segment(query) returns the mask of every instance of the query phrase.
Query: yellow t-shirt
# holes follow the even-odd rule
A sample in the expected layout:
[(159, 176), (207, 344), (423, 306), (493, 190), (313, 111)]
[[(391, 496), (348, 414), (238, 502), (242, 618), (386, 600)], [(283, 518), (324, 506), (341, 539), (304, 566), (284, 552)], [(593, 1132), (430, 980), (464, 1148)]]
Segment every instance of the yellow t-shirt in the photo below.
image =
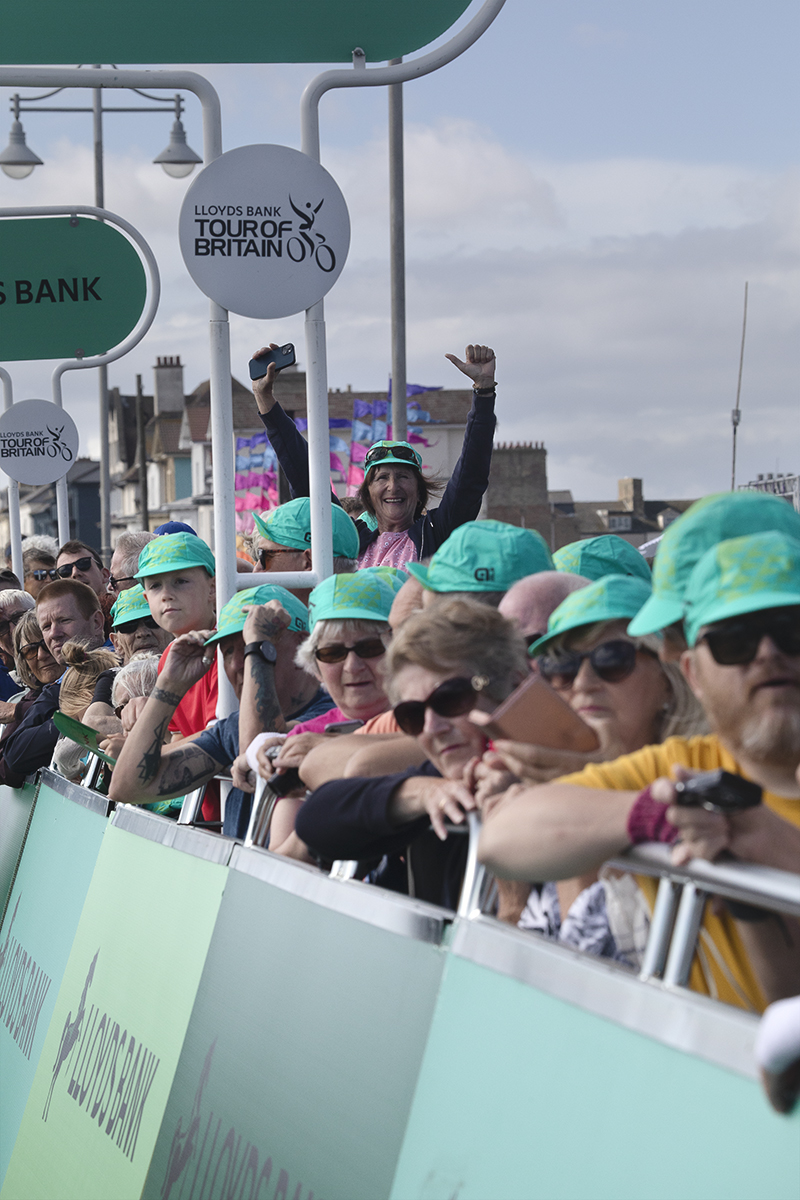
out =
[[(673, 764), (697, 770), (711, 770), (720, 767), (731, 773), (745, 775), (732, 756), (720, 743), (714, 734), (689, 739), (675, 737), (604, 764), (590, 764), (581, 771), (561, 778), (558, 782), (600, 789), (641, 791), (661, 776), (670, 777)], [(726, 911), (721, 917), (716, 916), (707, 904), (700, 939), (690, 975), (689, 986), (698, 992), (717, 996), (723, 1002), (740, 1007), (750, 1006), (761, 1012), (766, 1003), (733, 919)], [(765, 792), (762, 801), (779, 816), (796, 826), (800, 826), (800, 799), (792, 799)], [(652, 909), (659, 881), (647, 877), (638, 877), (639, 883)], [(723, 961), (724, 967), (717, 960), (717, 953)]]

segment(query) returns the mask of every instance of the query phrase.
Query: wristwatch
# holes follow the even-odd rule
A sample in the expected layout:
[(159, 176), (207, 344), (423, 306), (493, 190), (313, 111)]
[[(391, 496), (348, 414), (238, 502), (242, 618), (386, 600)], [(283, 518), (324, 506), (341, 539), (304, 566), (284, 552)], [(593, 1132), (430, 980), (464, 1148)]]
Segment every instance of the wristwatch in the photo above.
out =
[(244, 654), (245, 659), (250, 655), (257, 655), (266, 662), (271, 664), (275, 664), (277, 657), (277, 651), (272, 641), (266, 640), (259, 642), (252, 642), (245, 645)]

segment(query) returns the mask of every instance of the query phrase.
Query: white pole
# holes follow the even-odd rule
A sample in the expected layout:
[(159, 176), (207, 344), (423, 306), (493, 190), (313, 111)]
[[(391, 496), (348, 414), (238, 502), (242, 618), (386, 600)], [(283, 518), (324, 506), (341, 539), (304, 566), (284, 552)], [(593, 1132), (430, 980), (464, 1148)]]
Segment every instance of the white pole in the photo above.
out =
[(324, 302), (321, 300), (306, 310), (305, 317), (307, 418), (308, 418), (311, 535), (313, 569), (318, 579), (322, 580), (333, 573), (332, 524), (330, 474), (327, 369), (324, 311)]
[[(19, 483), (7, 476), (8, 480), (9, 539), (11, 547), (12, 569), (24, 586), (24, 574), (21, 545), (21, 530), (19, 500)], [(8, 411), (13, 405), (13, 387), (10, 375), (4, 368), (0, 367), (0, 378), (3, 382), (4, 394), (4, 410)]]

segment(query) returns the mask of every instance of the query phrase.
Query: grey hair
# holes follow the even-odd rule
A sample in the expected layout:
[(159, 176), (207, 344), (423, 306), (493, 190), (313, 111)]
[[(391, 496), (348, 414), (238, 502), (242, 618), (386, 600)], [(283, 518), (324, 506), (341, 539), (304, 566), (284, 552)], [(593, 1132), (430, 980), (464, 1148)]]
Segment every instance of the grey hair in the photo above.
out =
[(47, 535), (32, 535), (23, 539), (21, 546), (24, 559), (26, 552), (36, 551), (39, 554), (51, 557), (56, 560), (58, 555), (59, 543), (54, 537)]
[(33, 690), (37, 690), (42, 686), (41, 682), (32, 671), (27, 661), (21, 654), (21, 648), (23, 644), (28, 644), (33, 641), (42, 641), (42, 635), (34, 609), (25, 612), (14, 628), (13, 641), (15, 660), (15, 670), (21, 682), (27, 687)]
[(36, 563), (40, 563), (44, 564), (45, 568), (54, 568), (56, 564), (56, 558), (44, 551), (36, 547), (31, 547), (23, 546), (22, 557), (24, 573), (27, 573), (29, 568)]
[(14, 605), (21, 606), (24, 611), (35, 608), (35, 600), (30, 594), (24, 591), (15, 589), (5, 589), (0, 591), (0, 612)]
[(119, 535), (114, 550), (124, 555), (120, 578), (129, 578), (134, 577), (138, 569), (139, 555), (146, 545), (157, 536), (147, 531), (124, 531)]
[(350, 574), (355, 572), (358, 568), (357, 559), (335, 556), (333, 560), (333, 574)]
[(295, 658), (295, 663), (319, 681), (321, 677), (315, 654), (323, 634), (329, 637), (345, 639), (349, 636), (355, 637), (372, 635), (380, 636), (384, 644), (388, 646), (392, 631), (387, 621), (364, 619), (318, 620), (310, 635), (299, 645)]
[(492, 607), (497, 608), (506, 594), (504, 591), (466, 591), (438, 592), (426, 587), (426, 591), (435, 599), (428, 601), (427, 608), (432, 607), (440, 603), (458, 599), (481, 603)]
[[(690, 737), (707, 734), (710, 730), (703, 709), (691, 690), (678, 664), (661, 660), (662, 639), (658, 634), (652, 633), (631, 639), (638, 648), (649, 651), (658, 658), (660, 667), (670, 690), (670, 696), (657, 722), (657, 741), (662, 742), (672, 736)], [(559, 650), (580, 649), (587, 647), (607, 630), (621, 623), (616, 620), (608, 620), (589, 624), (567, 631), (550, 645), (547, 652), (557, 656)]]
[[(261, 535), (256, 528), (253, 533), (243, 536), (244, 549), (254, 560), (254, 572), (260, 572), (259, 559), (259, 548), (258, 543), (261, 539)], [(354, 573), (357, 569), (357, 559), (335, 556), (333, 560), (333, 574), (345, 574)]]
[(116, 708), (120, 699), (120, 691), (123, 687), (131, 697), (150, 695), (155, 687), (158, 673), (159, 655), (142, 653), (140, 658), (137, 654), (130, 661), (115, 674), (112, 689), (112, 706)]

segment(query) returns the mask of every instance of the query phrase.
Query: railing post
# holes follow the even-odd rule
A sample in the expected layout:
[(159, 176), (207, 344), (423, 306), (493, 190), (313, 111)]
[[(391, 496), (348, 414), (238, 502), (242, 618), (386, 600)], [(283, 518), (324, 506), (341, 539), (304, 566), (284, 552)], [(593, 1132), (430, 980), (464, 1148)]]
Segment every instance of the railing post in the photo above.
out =
[(664, 984), (673, 987), (685, 987), (688, 981), (706, 901), (707, 893), (698, 888), (694, 883), (688, 883), (684, 886), (677, 914), (674, 931), (664, 974)]
[(469, 828), (469, 842), (467, 860), (457, 912), (458, 916), (468, 918), (480, 912), (480, 894), (486, 872), (482, 864), (478, 864), (478, 844), (482, 825), (480, 817), (476, 812), (468, 812), (467, 817)]
[(665, 876), (660, 881), (651, 921), (649, 934), (639, 978), (644, 981), (662, 975), (667, 957), (672, 929), (681, 889), (680, 885)]

